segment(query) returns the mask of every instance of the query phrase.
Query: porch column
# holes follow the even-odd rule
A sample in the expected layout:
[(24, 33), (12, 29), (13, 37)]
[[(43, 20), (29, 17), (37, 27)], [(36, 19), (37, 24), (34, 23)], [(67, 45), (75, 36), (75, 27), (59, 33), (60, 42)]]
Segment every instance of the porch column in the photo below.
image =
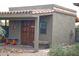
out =
[(35, 21), (35, 31), (34, 42), (34, 50), (37, 51), (38, 51), (39, 47), (39, 17), (37, 17), (37, 19)]

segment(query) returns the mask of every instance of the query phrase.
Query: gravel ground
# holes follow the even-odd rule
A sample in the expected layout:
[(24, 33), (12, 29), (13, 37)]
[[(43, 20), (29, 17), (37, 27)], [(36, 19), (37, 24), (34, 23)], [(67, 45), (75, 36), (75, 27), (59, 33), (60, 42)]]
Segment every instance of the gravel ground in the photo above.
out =
[(38, 52), (34, 52), (34, 49), (30, 46), (24, 46), (18, 45), (20, 46), (11, 46), (1, 47), (0, 45), (0, 56), (47, 56), (49, 49), (39, 49), (39, 51)]

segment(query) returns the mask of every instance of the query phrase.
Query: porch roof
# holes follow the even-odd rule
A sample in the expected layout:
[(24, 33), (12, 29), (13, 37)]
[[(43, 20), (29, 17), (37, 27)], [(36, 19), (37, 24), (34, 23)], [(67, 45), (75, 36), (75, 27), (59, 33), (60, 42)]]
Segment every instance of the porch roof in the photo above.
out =
[(65, 14), (69, 15), (76, 16), (76, 12), (74, 12), (67, 10), (55, 7), (52, 9), (39, 9), (27, 10), (15, 11), (2, 12), (0, 12), (0, 18), (7, 18), (14, 17), (12, 18), (17, 17), (36, 17), (42, 15), (49, 15), (54, 13), (52, 12), (56, 12)]
[(34, 9), (32, 10), (26, 10), (16, 11), (12, 11), (4, 12), (0, 12), (0, 14), (22, 14), (20, 13), (25, 14), (34, 14), (47, 13), (51, 13), (55, 10), (49, 9)]
[(13, 18), (20, 18), (33, 17), (38, 17), (40, 15), (46, 15), (53, 14), (51, 13), (55, 10), (49, 9), (35, 9), (33, 10), (27, 10), (15, 11), (2, 12), (0, 12), (0, 19), (4, 19), (8, 18), (6, 19)]

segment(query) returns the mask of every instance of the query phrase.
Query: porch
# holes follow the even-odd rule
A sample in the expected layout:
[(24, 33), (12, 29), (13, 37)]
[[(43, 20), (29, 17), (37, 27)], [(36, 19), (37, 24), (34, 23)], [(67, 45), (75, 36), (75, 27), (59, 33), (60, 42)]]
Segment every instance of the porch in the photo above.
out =
[[(7, 39), (12, 40), (12, 39), (17, 39), (17, 44), (19, 44), (19, 45), (27, 45), (27, 46), (31, 44), (32, 45), (31, 43), (33, 43), (33, 46), (36, 52), (38, 50), (38, 45), (39, 44), (38, 41), (39, 39), (38, 38), (39, 38), (39, 28), (37, 26), (39, 26), (39, 18), (38, 17), (30, 17), (31, 18), (27, 17), (27, 18), (20, 18), (18, 17), (18, 18), (6, 18), (4, 17), (3, 19), (0, 20), (4, 20), (4, 19), (7, 20), (8, 19), (9, 20), (9, 26), (8, 27), (9, 28), (8, 31), (9, 33), (8, 33), (8, 36), (6, 37)], [(34, 27), (33, 28), (31, 28), (32, 25), (31, 25), (32, 21), (34, 21)], [(31, 32), (29, 31), (29, 32), (26, 30), (31, 28)], [(28, 24), (30, 24), (30, 26), (27, 26)], [(37, 22), (38, 22), (38, 25), (37, 25)], [(4, 26), (4, 27), (7, 27), (7, 26)], [(5, 24), (7, 23), (5, 22)], [(26, 23), (27, 21), (28, 23)], [(25, 27), (24, 29), (23, 27)], [(33, 30), (33, 28), (35, 29)], [(27, 34), (27, 32), (29, 33)], [(31, 35), (31, 37), (29, 37)], [(24, 33), (23, 30), (24, 30)], [(25, 24), (23, 25), (23, 24)], [(28, 35), (29, 34), (29, 36)], [(21, 20), (22, 19), (22, 20)], [(29, 21), (29, 22), (28, 21)], [(25, 22), (25, 23), (24, 23)], [(25, 25), (25, 26), (24, 25)], [(22, 29), (23, 28), (23, 29)], [(31, 33), (31, 34), (30, 33)], [(33, 34), (32, 34), (33, 33)], [(32, 34), (32, 35), (31, 34)], [(26, 37), (27, 36), (27, 37)], [(30, 39), (30, 40), (29, 40)]]
[[(46, 46), (49, 45), (49, 47), (52, 42), (52, 24), (53, 22), (52, 21), (53, 17), (52, 19), (52, 14), (48, 13), (41, 14), (35, 15), (37, 14), (29, 14), (31, 13), (26, 14), (25, 12), (11, 12), (3, 13), (5, 12), (1, 13), (0, 14), (0, 19), (3, 20), (9, 20), (9, 34), (7, 38), (10, 39), (18, 39), (18, 40), (17, 44), (20, 45), (27, 45), (25, 46), (29, 45), (33, 47), (35, 51), (38, 51), (40, 47), (40, 46), (38, 45), (43, 44)], [(40, 45), (42, 46), (44, 45)]]

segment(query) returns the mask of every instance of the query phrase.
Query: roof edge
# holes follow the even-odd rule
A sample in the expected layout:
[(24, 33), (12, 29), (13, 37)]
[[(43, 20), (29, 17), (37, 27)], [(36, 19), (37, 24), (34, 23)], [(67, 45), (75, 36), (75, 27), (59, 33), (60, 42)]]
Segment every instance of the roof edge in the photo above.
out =
[(60, 8), (66, 10), (73, 12), (77, 12), (76, 11), (70, 8), (69, 8), (62, 6), (55, 4), (46, 4), (42, 5), (39, 5), (27, 6), (15, 7), (9, 7), (9, 12), (10, 10), (10, 9), (15, 8), (24, 8), (31, 7), (42, 6), (48, 6), (49, 5), (53, 7), (51, 8), (55, 7)]
[(73, 12), (77, 12), (76, 11), (70, 8), (69, 8), (62, 6), (55, 4), (53, 4), (53, 6), (58, 8), (62, 9)]

